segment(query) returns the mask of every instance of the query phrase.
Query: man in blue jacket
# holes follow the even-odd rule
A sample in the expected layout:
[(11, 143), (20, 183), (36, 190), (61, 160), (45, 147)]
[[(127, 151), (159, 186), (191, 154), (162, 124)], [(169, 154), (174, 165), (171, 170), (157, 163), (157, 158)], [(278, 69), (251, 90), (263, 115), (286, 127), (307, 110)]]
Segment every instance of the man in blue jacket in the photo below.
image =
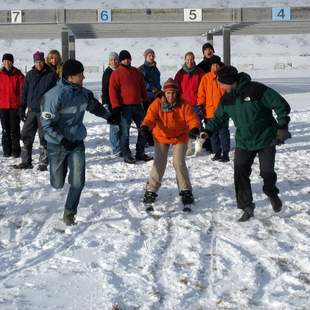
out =
[(55, 188), (63, 188), (68, 168), (70, 173), (68, 179), (70, 186), (69, 191), (65, 205), (63, 219), (66, 225), (71, 225), (75, 224), (75, 217), (81, 193), (85, 183), (85, 147), (83, 141), (87, 134), (83, 121), (84, 115), (86, 110), (93, 114), (107, 119), (109, 123), (116, 123), (116, 121), (109, 111), (104, 108), (94, 96), (91, 91), (83, 87), (84, 73), (84, 68), (81, 62), (74, 60), (67, 60), (63, 66), (63, 78), (58, 82), (56, 86), (46, 93), (44, 100), (42, 116), (42, 125), (47, 143), (48, 157), (50, 168), (50, 183)]

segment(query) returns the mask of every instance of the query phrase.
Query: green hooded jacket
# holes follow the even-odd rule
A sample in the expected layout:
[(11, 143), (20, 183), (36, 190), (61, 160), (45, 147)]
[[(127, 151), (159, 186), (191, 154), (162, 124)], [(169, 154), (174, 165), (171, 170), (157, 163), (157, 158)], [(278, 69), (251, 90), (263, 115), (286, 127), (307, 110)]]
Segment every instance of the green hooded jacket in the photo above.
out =
[[(209, 120), (205, 129), (209, 134), (221, 128), (224, 123), (230, 118), (232, 119), (236, 128), (236, 132), (235, 136), (236, 142), (236, 147), (245, 150), (259, 150), (275, 144), (277, 129), (284, 128), (288, 128), (290, 107), (286, 100), (278, 93), (274, 90), (260, 83), (251, 81), (251, 77), (244, 72), (239, 73), (236, 88), (230, 93), (228, 93), (223, 96), (213, 119)], [(277, 121), (273, 115), (273, 111), (276, 113)]]

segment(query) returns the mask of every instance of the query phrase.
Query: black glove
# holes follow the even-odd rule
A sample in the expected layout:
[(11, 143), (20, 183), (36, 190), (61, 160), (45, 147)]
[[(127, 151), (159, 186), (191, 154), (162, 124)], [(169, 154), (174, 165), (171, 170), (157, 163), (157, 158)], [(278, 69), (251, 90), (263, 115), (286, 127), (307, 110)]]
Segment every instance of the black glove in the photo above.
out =
[(72, 142), (68, 140), (65, 138), (63, 138), (60, 143), (64, 146), (66, 150), (71, 151), (79, 145), (79, 142)]
[(26, 119), (25, 110), (23, 107), (20, 107), (18, 111), (19, 117), (21, 121), (25, 122)]
[(189, 138), (194, 139), (195, 139), (199, 136), (200, 132), (201, 131), (197, 128), (192, 128), (189, 132)]
[(284, 144), (284, 143), (287, 139), (291, 138), (291, 135), (287, 128), (283, 129), (278, 129), (277, 131), (276, 140), (276, 144), (279, 145)]
[(147, 138), (150, 132), (150, 129), (146, 126), (144, 125), (140, 127), (140, 131), (141, 135), (145, 138)]

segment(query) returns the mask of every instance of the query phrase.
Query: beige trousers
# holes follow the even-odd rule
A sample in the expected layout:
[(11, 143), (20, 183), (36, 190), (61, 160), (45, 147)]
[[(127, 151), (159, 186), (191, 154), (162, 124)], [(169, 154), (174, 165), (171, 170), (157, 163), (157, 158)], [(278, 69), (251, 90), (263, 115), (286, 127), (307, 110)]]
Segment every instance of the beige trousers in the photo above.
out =
[[(171, 146), (168, 144), (160, 144), (155, 142), (154, 149), (155, 147), (155, 154), (153, 164), (147, 184), (146, 189), (152, 192), (157, 192), (161, 184), (162, 179), (166, 168), (169, 148)], [(173, 146), (173, 164), (176, 174), (176, 178), (179, 191), (186, 190), (192, 190), (191, 184), (189, 179), (189, 175), (185, 160), (187, 148), (187, 144), (177, 144)]]

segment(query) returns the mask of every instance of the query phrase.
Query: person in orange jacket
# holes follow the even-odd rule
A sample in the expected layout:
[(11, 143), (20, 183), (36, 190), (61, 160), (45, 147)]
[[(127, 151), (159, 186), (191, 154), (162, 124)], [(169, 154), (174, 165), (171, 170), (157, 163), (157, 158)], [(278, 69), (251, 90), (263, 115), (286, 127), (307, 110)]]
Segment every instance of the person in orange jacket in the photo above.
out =
[[(221, 89), (217, 80), (217, 73), (221, 66), (223, 65), (218, 56), (212, 56), (209, 60), (211, 67), (211, 71), (203, 76), (203, 77), (199, 85), (197, 103), (205, 106), (206, 122), (214, 117), (215, 112), (219, 104), (221, 98), (224, 94), (223, 90)], [(222, 128), (214, 132), (210, 138), (212, 150), (215, 154), (212, 160), (224, 162), (229, 162), (230, 140), (230, 135), (227, 121)]]
[[(162, 97), (154, 100), (148, 110), (140, 129), (145, 136), (152, 130), (155, 144), (155, 153), (153, 166), (147, 183), (143, 201), (146, 204), (154, 203), (157, 196), (157, 192), (160, 186), (166, 167), (169, 147), (173, 144), (173, 163), (176, 173), (177, 184), (182, 201), (184, 205), (184, 211), (191, 210), (185, 206), (194, 203), (193, 193), (185, 160), (189, 137), (194, 139), (200, 134), (200, 123), (198, 118), (191, 105), (179, 96), (179, 87), (175, 80), (170, 77), (164, 84)], [(153, 207), (149, 206), (146, 211), (152, 211)]]

